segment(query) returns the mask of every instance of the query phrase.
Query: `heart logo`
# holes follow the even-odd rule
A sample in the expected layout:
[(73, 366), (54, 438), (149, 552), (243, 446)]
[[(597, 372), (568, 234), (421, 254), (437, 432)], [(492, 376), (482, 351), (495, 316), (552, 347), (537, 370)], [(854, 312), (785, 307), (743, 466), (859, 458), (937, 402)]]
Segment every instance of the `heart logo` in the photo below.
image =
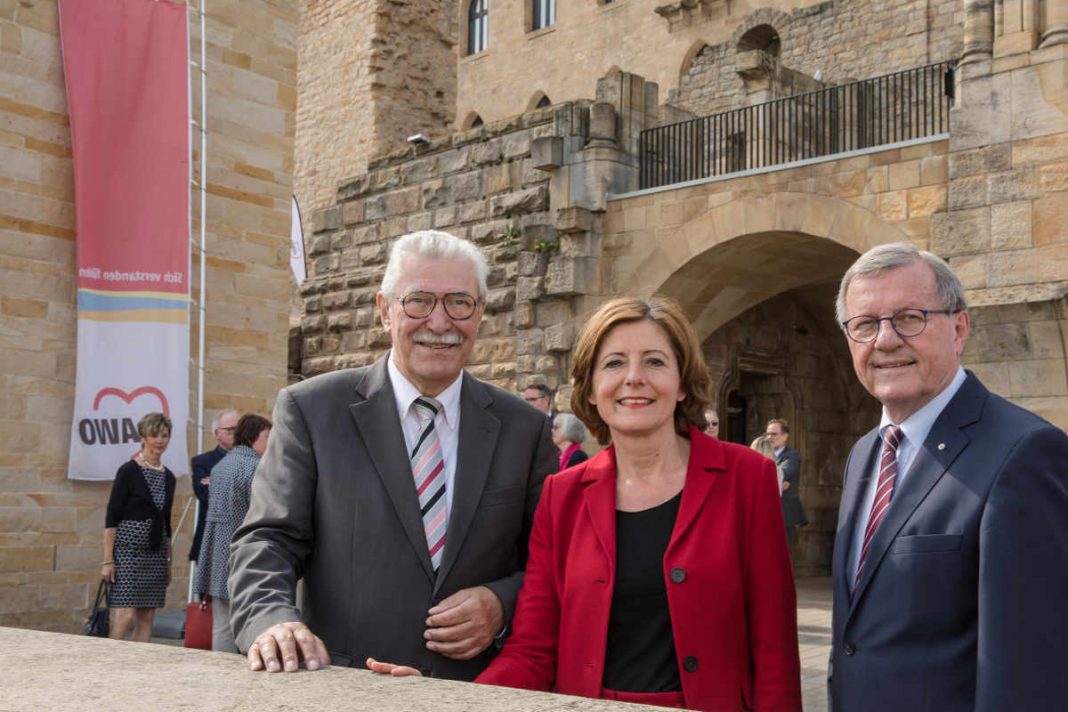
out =
[(94, 411), (98, 410), (101, 400), (106, 396), (116, 396), (120, 398), (128, 404), (141, 395), (155, 395), (159, 400), (161, 404), (163, 414), (169, 417), (169, 405), (165, 396), (161, 390), (152, 386), (142, 386), (128, 393), (120, 389), (113, 387), (106, 387), (100, 390), (96, 395), (94, 399), (93, 406)]

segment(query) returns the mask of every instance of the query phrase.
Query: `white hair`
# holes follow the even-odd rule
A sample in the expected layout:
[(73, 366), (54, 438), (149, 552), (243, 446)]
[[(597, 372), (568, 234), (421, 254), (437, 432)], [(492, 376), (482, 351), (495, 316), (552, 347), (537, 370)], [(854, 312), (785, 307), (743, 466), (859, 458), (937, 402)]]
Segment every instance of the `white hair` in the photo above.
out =
[(403, 258), (409, 255), (447, 261), (468, 261), (474, 269), (478, 283), (478, 298), (483, 301), (488, 294), (487, 278), (489, 269), (485, 256), (474, 244), (445, 232), (432, 230), (422, 230), (402, 236), (393, 244), (380, 288), (383, 293), (390, 297), (396, 297), (395, 288), (401, 275)]
[(582, 443), (588, 438), (588, 431), (586, 427), (578, 417), (571, 413), (562, 412), (555, 415), (553, 419), (553, 424), (558, 427), (560, 431), (570, 442), (577, 443)]
[(211, 422), (211, 426), (212, 432), (220, 427), (221, 420), (228, 414), (232, 414), (236, 416), (241, 416), (237, 410), (231, 408), (227, 408), (220, 411), (214, 416)]
[(942, 303), (941, 308), (953, 311), (963, 311), (968, 308), (961, 282), (946, 262), (935, 254), (920, 249), (910, 243), (898, 242), (876, 246), (861, 255), (846, 272), (842, 278), (836, 300), (836, 317), (839, 324), (846, 320), (846, 293), (853, 279), (860, 276), (875, 276), (891, 270), (907, 266), (917, 261), (921, 261), (930, 267), (935, 277), (937, 290)]

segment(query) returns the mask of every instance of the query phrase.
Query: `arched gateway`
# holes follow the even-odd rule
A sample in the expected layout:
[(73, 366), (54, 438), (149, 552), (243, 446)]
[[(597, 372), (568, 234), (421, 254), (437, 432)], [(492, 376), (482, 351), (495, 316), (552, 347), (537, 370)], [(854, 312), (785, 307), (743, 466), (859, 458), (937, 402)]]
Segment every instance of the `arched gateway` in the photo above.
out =
[(684, 191), (621, 200), (645, 201), (650, 224), (671, 219), (677, 203), (685, 219), (677, 224), (653, 227), (651, 241), (629, 240), (630, 248), (610, 267), (616, 291), (670, 296), (679, 302), (696, 326), (714, 381), (713, 398), (722, 419), (721, 437), (744, 444), (763, 432), (768, 418), (781, 417), (791, 422), (791, 445), (803, 454), (801, 495), (811, 523), (798, 535), (794, 555), (798, 573), (827, 573), (836, 523), (842, 467), (851, 443), (878, 418), (878, 406), (857, 384), (843, 337), (834, 320), (833, 302), (839, 278), (860, 253), (875, 245), (910, 238), (868, 210), (846, 200), (815, 194), (786, 192), (734, 199), (701, 209), (710, 196), (697, 187)]

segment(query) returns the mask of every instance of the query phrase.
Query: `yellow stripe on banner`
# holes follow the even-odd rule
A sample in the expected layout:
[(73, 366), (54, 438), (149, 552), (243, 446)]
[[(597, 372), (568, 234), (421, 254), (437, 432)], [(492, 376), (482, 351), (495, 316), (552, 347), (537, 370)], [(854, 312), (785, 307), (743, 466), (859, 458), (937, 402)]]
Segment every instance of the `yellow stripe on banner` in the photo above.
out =
[(160, 299), (183, 302), (187, 302), (189, 298), (187, 294), (178, 294), (170, 292), (138, 291), (125, 291), (103, 290), (84, 288), (79, 288), (78, 291), (98, 295), (110, 297), (125, 297), (148, 298)]
[(149, 322), (185, 324), (188, 320), (188, 312), (184, 310), (171, 310), (135, 310), (113, 311), (80, 311), (77, 318), (85, 320), (107, 322)]

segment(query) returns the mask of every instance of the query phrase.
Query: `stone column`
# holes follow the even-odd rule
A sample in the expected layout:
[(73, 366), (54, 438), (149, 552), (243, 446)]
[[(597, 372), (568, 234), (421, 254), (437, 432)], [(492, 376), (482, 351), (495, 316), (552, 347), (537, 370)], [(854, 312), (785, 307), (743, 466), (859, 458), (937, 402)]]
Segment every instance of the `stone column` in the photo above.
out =
[(1036, 16), (1038, 0), (1004, 0), (995, 10), (995, 37), (992, 54), (997, 57), (1029, 52), (1037, 46)]
[(1062, 44), (1068, 44), (1068, 0), (1046, 0), (1045, 6), (1046, 10), (1046, 16), (1040, 46), (1044, 48)]
[(964, 45), (961, 62), (963, 64), (988, 60), (992, 57), (994, 34), (994, 0), (963, 0), (965, 16), (964, 21)]

